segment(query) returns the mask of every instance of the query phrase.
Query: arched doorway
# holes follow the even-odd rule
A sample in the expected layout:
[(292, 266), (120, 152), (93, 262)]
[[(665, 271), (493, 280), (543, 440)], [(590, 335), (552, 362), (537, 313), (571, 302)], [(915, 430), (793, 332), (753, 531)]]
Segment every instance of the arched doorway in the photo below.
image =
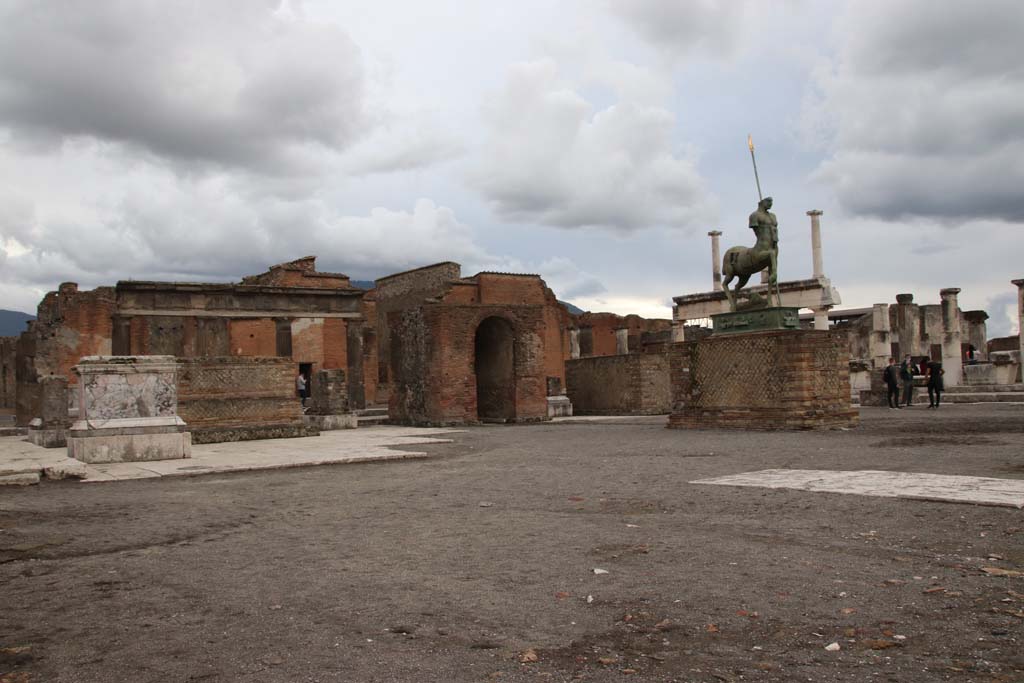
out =
[(499, 317), (490, 317), (483, 320), (478, 327), (475, 336), (475, 353), (474, 370), (476, 378), (477, 400), (477, 412), (479, 420), (504, 422), (515, 419), (514, 333), (512, 325), (506, 320)]

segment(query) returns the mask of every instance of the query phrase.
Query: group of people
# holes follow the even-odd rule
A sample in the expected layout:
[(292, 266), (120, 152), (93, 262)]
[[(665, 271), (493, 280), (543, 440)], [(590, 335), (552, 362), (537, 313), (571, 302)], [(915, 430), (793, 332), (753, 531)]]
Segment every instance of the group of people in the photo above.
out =
[[(914, 394), (914, 376), (921, 373), (921, 369), (914, 361), (909, 353), (898, 367), (895, 358), (890, 357), (888, 366), (883, 370), (883, 379), (887, 387), (887, 400), (889, 409), (898, 409), (912, 406)], [(941, 400), (941, 394), (944, 390), (943, 376), (944, 371), (940, 362), (925, 360), (923, 364), (927, 382), (927, 387), (929, 398), (929, 408), (938, 408)]]

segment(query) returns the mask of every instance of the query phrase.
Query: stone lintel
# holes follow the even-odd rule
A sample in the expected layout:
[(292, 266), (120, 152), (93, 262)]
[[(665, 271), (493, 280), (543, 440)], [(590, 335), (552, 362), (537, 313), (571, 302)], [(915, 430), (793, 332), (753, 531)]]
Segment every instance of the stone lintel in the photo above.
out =
[(362, 312), (307, 312), (284, 309), (244, 310), (213, 310), (191, 309), (136, 309), (126, 308), (119, 309), (116, 315), (120, 317), (143, 317), (150, 316), (173, 317), (212, 318), (337, 318), (350, 319), (362, 319)]

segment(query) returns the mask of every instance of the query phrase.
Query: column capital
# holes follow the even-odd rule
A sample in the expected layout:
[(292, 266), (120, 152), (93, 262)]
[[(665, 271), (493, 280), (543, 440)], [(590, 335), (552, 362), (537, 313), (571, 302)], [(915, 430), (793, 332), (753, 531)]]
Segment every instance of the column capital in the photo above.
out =
[(1017, 279), (1011, 280), (1011, 284), (1015, 285), (1019, 288), (1024, 288), (1024, 278), (1020, 279)]
[(706, 233), (711, 237), (717, 237), (722, 235), (722, 232), (718, 230), (713, 230)]
[(811, 209), (813, 210), (809, 210), (805, 213), (809, 216), (819, 216), (823, 215), (823, 211), (816, 209)]
[(955, 296), (961, 292), (961, 288), (952, 287), (954, 288), (944, 288), (940, 290), (940, 297), (946, 297)]

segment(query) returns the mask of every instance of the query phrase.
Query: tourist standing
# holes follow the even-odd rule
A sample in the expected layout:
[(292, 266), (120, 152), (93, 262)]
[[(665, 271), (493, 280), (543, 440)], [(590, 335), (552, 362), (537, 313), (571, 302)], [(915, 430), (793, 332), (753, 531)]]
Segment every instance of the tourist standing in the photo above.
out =
[(943, 378), (944, 370), (941, 363), (933, 361), (928, 365), (927, 372), (927, 387), (930, 403), (928, 408), (938, 408), (940, 403), (942, 390), (944, 392), (944, 383)]
[(301, 400), (302, 406), (304, 407), (306, 403), (307, 393), (307, 381), (301, 370), (296, 377), (295, 383), (297, 393)]
[(899, 374), (903, 384), (903, 400), (904, 406), (908, 407), (912, 405), (914, 386), (914, 376), (919, 372), (919, 368), (915, 365), (910, 354), (907, 354), (900, 368)]
[(889, 357), (889, 363), (883, 371), (883, 379), (887, 388), (887, 400), (889, 409), (896, 409), (900, 408), (899, 402), (900, 398), (898, 381), (899, 369), (896, 364), (895, 358)]

